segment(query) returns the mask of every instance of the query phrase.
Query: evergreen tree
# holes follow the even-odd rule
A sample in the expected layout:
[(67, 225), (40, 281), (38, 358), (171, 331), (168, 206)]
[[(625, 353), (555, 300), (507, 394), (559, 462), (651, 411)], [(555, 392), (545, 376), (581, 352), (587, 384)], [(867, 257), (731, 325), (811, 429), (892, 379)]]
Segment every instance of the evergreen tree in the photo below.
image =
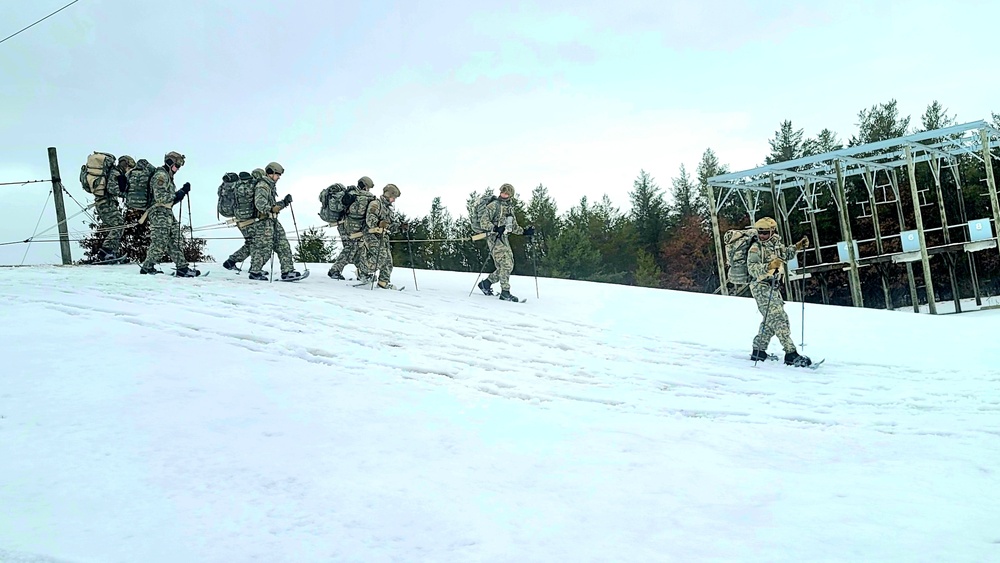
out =
[[(705, 213), (709, 211), (708, 205), (714, 205), (718, 206), (718, 202), (709, 202), (707, 197), (708, 181), (711, 177), (729, 173), (728, 167), (720, 163), (719, 159), (711, 148), (707, 148), (704, 152), (696, 170), (699, 186), (701, 200), (705, 202)], [(740, 203), (738, 197), (729, 197), (718, 212), (720, 223), (731, 224), (736, 224), (744, 221), (747, 213)], [(722, 193), (720, 189), (715, 188), (715, 195), (718, 200), (722, 200), (726, 194)]]
[(641, 169), (639, 176), (634, 180), (633, 191), (629, 193), (632, 207), (630, 214), (636, 235), (638, 246), (650, 254), (656, 254), (660, 243), (664, 239), (668, 221), (668, 209), (660, 189), (649, 174)]
[(556, 205), (545, 186), (539, 184), (533, 191), (527, 211), (529, 223), (537, 229), (533, 241), (536, 245), (534, 250), (537, 254), (535, 257), (539, 266), (539, 275), (552, 275), (548, 267), (548, 256), (550, 252), (550, 242), (559, 236), (561, 226)]
[(801, 157), (803, 152), (803, 129), (794, 129), (790, 120), (785, 120), (780, 124), (779, 128), (775, 133), (775, 137), (769, 140), (769, 144), (771, 148), (771, 153), (765, 158), (766, 164), (772, 164), (796, 159)]
[(424, 245), (426, 250), (425, 259), (428, 269), (450, 269), (456, 262), (455, 258), (456, 248), (455, 241), (450, 240), (455, 229), (455, 223), (449, 211), (442, 205), (440, 196), (432, 199), (431, 209), (427, 219), (427, 238), (431, 240)]
[(923, 127), (922, 131), (928, 131), (948, 127), (955, 124), (955, 115), (948, 116), (946, 109), (935, 99), (926, 109), (924, 114), (921, 117), (921, 122)]
[(699, 188), (686, 170), (685, 166), (681, 163), (678, 176), (671, 179), (672, 183), (671, 193), (673, 204), (670, 209), (672, 215), (671, 224), (676, 225), (684, 218), (692, 216), (702, 217), (707, 216), (707, 206)]
[(295, 261), (307, 263), (328, 263), (333, 261), (334, 256), (332, 243), (328, 241), (325, 234), (320, 228), (314, 227), (310, 227), (301, 233), (301, 238), (298, 243), (294, 257)]
[(906, 135), (909, 127), (910, 117), (900, 118), (897, 101), (893, 99), (888, 102), (874, 105), (869, 110), (861, 110), (858, 115), (858, 135), (851, 138), (849, 146), (854, 146), (886, 140)]
[(828, 129), (824, 128), (815, 138), (806, 139), (803, 143), (802, 156), (811, 156), (835, 151), (843, 148), (842, 144), (837, 137), (836, 133)]
[[(143, 215), (144, 210), (125, 209), (124, 221), (126, 227), (123, 231), (119, 255), (127, 257), (129, 263), (142, 263), (145, 259), (151, 241), (149, 223), (138, 223), (139, 218)], [(88, 224), (93, 231), (78, 243), (84, 250), (84, 257), (77, 263), (84, 264), (91, 264), (98, 261), (97, 254), (106, 237), (105, 226), (101, 223), (100, 216), (94, 216), (94, 222)], [(205, 254), (207, 241), (202, 238), (192, 238), (190, 229), (186, 226), (182, 226), (182, 233), (186, 233), (182, 245), (182, 250), (187, 261), (196, 263), (215, 261), (212, 256)], [(167, 262), (171, 259), (164, 254), (157, 262)]]
[(653, 256), (641, 249), (637, 253), (637, 263), (635, 279), (636, 285), (643, 287), (648, 287), (652, 288), (661, 287), (661, 281), (662, 273)]
[(569, 209), (562, 220), (563, 227), (556, 238), (551, 241), (548, 265), (555, 277), (584, 280), (593, 278), (601, 271), (602, 256), (591, 239), (591, 222), (593, 215), (585, 195), (578, 205)]

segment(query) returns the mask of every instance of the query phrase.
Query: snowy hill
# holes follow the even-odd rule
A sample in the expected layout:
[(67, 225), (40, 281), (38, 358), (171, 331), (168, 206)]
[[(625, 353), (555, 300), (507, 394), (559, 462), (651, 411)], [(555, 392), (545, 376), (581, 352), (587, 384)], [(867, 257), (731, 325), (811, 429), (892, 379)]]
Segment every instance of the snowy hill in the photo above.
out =
[[(418, 271), (419, 293), (408, 269), (396, 269), (392, 281), (409, 286), (404, 292), (370, 291), (326, 279), (323, 265), (301, 284), (255, 283), (210, 264), (211, 277), (192, 280), (139, 276), (135, 266), (0, 268), (0, 340), (5, 356), (0, 392), (0, 560), (85, 562), (400, 561), (999, 561), (1000, 548), (1000, 351), (995, 342), (1000, 310), (943, 317), (806, 305), (805, 353), (828, 361), (817, 371), (746, 361), (759, 318), (751, 300), (542, 278), (537, 300), (533, 278), (515, 278), (513, 292), (530, 300), (516, 305), (469, 293), (474, 275)], [(794, 338), (800, 340), (801, 304), (788, 303)]]

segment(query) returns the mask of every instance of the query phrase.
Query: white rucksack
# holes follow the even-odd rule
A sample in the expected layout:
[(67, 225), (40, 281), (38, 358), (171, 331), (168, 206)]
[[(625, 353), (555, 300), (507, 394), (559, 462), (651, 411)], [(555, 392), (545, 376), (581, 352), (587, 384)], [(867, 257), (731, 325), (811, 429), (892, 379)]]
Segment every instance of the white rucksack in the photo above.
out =
[(81, 167), (80, 180), (84, 191), (98, 197), (105, 196), (110, 171), (116, 165), (116, 160), (115, 156), (108, 153), (94, 151), (87, 159), (87, 163)]

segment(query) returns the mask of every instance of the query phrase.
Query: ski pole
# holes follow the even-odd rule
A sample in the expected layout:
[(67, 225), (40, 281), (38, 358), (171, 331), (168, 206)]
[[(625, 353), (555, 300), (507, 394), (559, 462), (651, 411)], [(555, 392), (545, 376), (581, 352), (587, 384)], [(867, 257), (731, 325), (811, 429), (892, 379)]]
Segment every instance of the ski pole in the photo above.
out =
[[(533, 237), (529, 237), (531, 244), (533, 267), (533, 271), (535, 280), (536, 290), (536, 298), (540, 298), (539, 291), (538, 279), (537, 270), (537, 240)], [(538, 234), (541, 236), (541, 233)]]
[(808, 252), (803, 252), (802, 264), (800, 270), (801, 284), (800, 292), (802, 301), (801, 308), (801, 317), (800, 321), (801, 325), (801, 329), (800, 348), (805, 348), (804, 337), (805, 304), (805, 299), (806, 295), (805, 291), (806, 287), (805, 278), (805, 274), (801, 269), (804, 269)]
[[(192, 215), (190, 201), (190, 196), (189, 194), (186, 196), (188, 209), (189, 219), (189, 230), (191, 237), (191, 241), (192, 253), (195, 253), (195, 249), (193, 231)], [(196, 271), (197, 267), (197, 261), (195, 261), (194, 268)]]
[(407, 226), (406, 232), (410, 262), (414, 280), (414, 286), (416, 291), (419, 291), (417, 284), (417, 280), (415, 272), (415, 265), (413, 255), (409, 224)]
[(272, 251), (270, 259), (270, 268), (269, 283), (273, 283), (274, 276), (273, 275), (273, 270), (275, 258), (276, 240), (276, 234), (277, 230), (276, 227), (277, 219), (276, 217), (269, 220), (273, 221), (272, 226)]
[(498, 241), (502, 233), (497, 233), (497, 236), (494, 238), (493, 245), (488, 244), (487, 250), (488, 250), (487, 254), (482, 263), (480, 270), (474, 283), (473, 287), (470, 291), (469, 295), (470, 297), (477, 287), (479, 282), (479, 279), (482, 275), (485, 269), (487, 263), (491, 256), (492, 249)]
[[(760, 332), (767, 330), (766, 325), (775, 286), (776, 279), (772, 275), (770, 282), (770, 288), (768, 300), (767, 305), (765, 309), (764, 317), (762, 322)], [(754, 359), (754, 368), (756, 365), (758, 360)]]
[[(290, 201), (288, 207), (290, 209), (293, 220), (293, 225), (295, 229), (296, 235), (296, 240), (298, 241), (300, 253), (301, 253), (301, 246), (302, 242), (299, 236), (299, 233), (293, 207)], [(304, 260), (303, 264), (305, 273), (308, 272), (308, 266)], [(294, 260), (294, 254), (292, 259)], [(294, 261), (293, 265), (294, 267)]]

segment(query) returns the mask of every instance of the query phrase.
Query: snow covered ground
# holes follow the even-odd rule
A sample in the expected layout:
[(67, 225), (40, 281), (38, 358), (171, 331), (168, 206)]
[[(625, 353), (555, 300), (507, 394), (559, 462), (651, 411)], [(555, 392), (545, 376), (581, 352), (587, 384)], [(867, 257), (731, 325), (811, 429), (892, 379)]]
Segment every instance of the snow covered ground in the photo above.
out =
[[(751, 300), (542, 278), (537, 299), (533, 278), (515, 278), (513, 291), (530, 302), (515, 305), (473, 294), (474, 275), (418, 271), (420, 292), (414, 291), (411, 271), (397, 268), (392, 281), (409, 286), (404, 292), (367, 291), (327, 279), (323, 265), (302, 283), (258, 283), (208, 264), (211, 276), (194, 280), (139, 276), (137, 266), (0, 268), (0, 342), (4, 357), (0, 389), (0, 560), (20, 562), (591, 561), (1000, 561), (1000, 348), (995, 344), (1000, 310), (943, 316), (806, 305), (806, 355), (829, 360), (817, 371), (746, 361), (758, 318)], [(801, 304), (788, 303), (795, 339), (800, 339)]]

